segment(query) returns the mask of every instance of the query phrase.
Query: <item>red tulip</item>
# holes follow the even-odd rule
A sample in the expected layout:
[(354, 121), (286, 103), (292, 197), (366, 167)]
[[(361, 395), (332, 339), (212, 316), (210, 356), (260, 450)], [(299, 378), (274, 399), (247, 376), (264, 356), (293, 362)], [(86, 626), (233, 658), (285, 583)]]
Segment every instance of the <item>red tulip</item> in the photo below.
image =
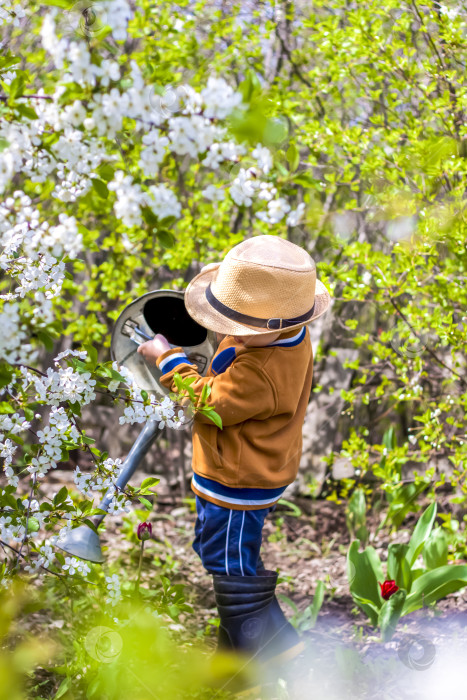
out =
[(147, 522), (143, 522), (138, 525), (137, 530), (137, 536), (139, 540), (147, 540), (151, 538), (152, 534), (152, 527), (151, 523)]
[(381, 595), (384, 600), (388, 600), (391, 596), (399, 590), (399, 588), (396, 584), (394, 580), (386, 580), (383, 584), (379, 583), (381, 590)]

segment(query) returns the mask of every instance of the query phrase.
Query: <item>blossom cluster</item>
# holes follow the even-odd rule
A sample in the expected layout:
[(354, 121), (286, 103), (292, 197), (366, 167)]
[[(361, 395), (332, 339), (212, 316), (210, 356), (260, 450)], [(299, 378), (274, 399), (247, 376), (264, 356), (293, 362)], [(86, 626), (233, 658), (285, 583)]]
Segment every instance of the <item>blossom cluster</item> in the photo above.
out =
[(114, 606), (118, 603), (121, 598), (121, 585), (119, 577), (117, 574), (113, 574), (113, 575), (105, 577), (106, 582), (106, 586), (108, 593), (106, 600), (107, 603)]
[(62, 570), (67, 572), (71, 575), (78, 573), (84, 575), (91, 572), (89, 565), (86, 562), (75, 557), (66, 557), (65, 562), (62, 566)]
[(79, 402), (81, 406), (90, 403), (96, 396), (93, 390), (97, 380), (92, 379), (90, 371), (82, 373), (75, 371), (72, 367), (60, 368), (56, 371), (49, 367), (45, 377), (34, 377), (35, 388), (40, 399), (48, 403), (53, 406), (58, 406), (62, 401)]
[(29, 564), (25, 565), (25, 570), (30, 573), (35, 573), (41, 568), (48, 569), (50, 565), (54, 562), (55, 557), (55, 553), (50, 544), (47, 542), (39, 547), (39, 556), (35, 559)]
[(0, 7), (0, 27), (10, 24), (14, 26), (19, 26), (20, 20), (24, 18), (26, 14), (24, 8), (19, 4), (21, 3), (9, 2), (8, 0), (4, 0)]
[(6, 433), (12, 436), (18, 434), (30, 428), (30, 423), (18, 413), (0, 415), (0, 456), (3, 460), (3, 470), (9, 484), (16, 487), (18, 483), (18, 478), (14, 473), (12, 466), (13, 459), (19, 446), (10, 438), (6, 437)]
[(79, 491), (84, 495), (89, 496), (96, 492), (106, 492), (113, 485), (113, 481), (118, 478), (122, 470), (122, 461), (119, 459), (114, 460), (108, 457), (96, 470), (90, 473), (83, 473), (78, 465), (74, 471), (74, 481)]
[(126, 367), (120, 366), (114, 361), (113, 368), (119, 372), (127, 381), (129, 392), (132, 402), (124, 409), (123, 414), (119, 419), (120, 424), (129, 423), (141, 423), (149, 421), (158, 421), (158, 428), (168, 427), (174, 429), (180, 428), (187, 418), (181, 408), (176, 415), (175, 406), (172, 400), (167, 396), (161, 401), (156, 397), (152, 395), (145, 401), (142, 395), (141, 390), (136, 383), (132, 374)]

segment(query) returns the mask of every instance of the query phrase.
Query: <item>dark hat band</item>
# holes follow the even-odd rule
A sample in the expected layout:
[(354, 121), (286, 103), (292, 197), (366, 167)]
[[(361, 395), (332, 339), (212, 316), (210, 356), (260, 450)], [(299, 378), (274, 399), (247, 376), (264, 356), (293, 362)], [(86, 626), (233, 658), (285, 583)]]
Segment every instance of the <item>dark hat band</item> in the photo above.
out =
[(309, 311), (302, 315), (294, 318), (285, 319), (281, 318), (276, 318), (264, 319), (250, 316), (234, 310), (220, 302), (214, 295), (211, 289), (211, 284), (209, 284), (205, 291), (206, 299), (213, 308), (225, 317), (243, 324), (261, 328), (266, 328), (269, 330), (281, 330), (302, 323), (306, 323), (312, 318), (315, 306), (315, 302)]

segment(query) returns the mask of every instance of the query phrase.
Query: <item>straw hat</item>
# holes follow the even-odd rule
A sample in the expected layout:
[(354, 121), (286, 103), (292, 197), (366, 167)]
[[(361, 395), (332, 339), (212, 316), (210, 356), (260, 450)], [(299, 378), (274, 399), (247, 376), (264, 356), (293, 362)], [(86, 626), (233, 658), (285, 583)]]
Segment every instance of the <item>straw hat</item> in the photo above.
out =
[(305, 250), (289, 241), (273, 235), (261, 235), (245, 240), (230, 250), (221, 263), (213, 263), (205, 267), (189, 284), (185, 293), (185, 304), (189, 314), (203, 327), (228, 335), (252, 335), (282, 332), (302, 326), (316, 320), (329, 308), (331, 298), (327, 289), (316, 277), (315, 262)]

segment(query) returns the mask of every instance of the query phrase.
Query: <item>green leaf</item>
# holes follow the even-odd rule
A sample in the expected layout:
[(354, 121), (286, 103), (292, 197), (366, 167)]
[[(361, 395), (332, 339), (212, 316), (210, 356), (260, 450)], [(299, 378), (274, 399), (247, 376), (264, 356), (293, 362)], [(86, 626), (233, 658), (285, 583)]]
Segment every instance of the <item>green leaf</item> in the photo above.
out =
[(364, 545), (368, 537), (368, 532), (366, 526), (366, 500), (364, 491), (360, 486), (354, 490), (348, 502), (346, 510), (346, 523), (350, 534), (358, 539), (359, 539)]
[(0, 364), (0, 387), (2, 387), (8, 385), (11, 381), (13, 377), (13, 373), (11, 369), (6, 364), (2, 364), (1, 366)]
[(287, 160), (289, 164), (289, 167), (292, 172), (296, 170), (299, 164), (300, 160), (300, 155), (298, 150), (295, 144), (291, 144), (287, 150), (286, 154)]
[(153, 504), (147, 499), (141, 496), (138, 499), (150, 512), (153, 508)]
[(382, 605), (379, 586), (378, 582), (384, 580), (381, 562), (374, 547), (366, 547), (363, 552), (359, 552), (360, 541), (356, 540), (350, 545), (347, 556), (347, 573), (349, 580), (349, 586), (352, 596), (356, 602), (368, 616), (375, 626), (377, 625), (378, 611)]
[(109, 195), (109, 191), (107, 185), (101, 180), (97, 178), (91, 178), (92, 186), (95, 191), (99, 197), (103, 199), (107, 199)]
[(9, 143), (5, 138), (1, 137), (0, 138), (0, 152), (1, 152), (6, 149), (9, 145)]
[(75, 402), (69, 402), (70, 409), (71, 409), (74, 414), (80, 417), (81, 415), (81, 407), (79, 402), (77, 401)]
[(35, 415), (35, 411), (28, 407), (25, 407), (23, 410), (26, 420), (30, 422), (34, 419)]
[(28, 521), (28, 532), (37, 532), (40, 528), (40, 524), (37, 518), (29, 516)]
[(440, 527), (436, 527), (432, 532), (430, 536), (424, 545), (422, 553), (425, 564), (428, 569), (434, 569), (441, 566), (447, 565), (448, 561), (448, 540), (447, 535), (444, 529)]
[(277, 598), (283, 602), (291, 607), (294, 612), (294, 614), (298, 614), (299, 613), (299, 609), (297, 605), (294, 601), (284, 594), (280, 593), (277, 593)]
[(19, 445), (23, 445), (24, 444), (24, 440), (19, 436), (18, 435), (10, 434), (9, 439), (10, 439), (14, 442)]
[(429, 485), (429, 481), (423, 481), (418, 484), (411, 483), (402, 485), (396, 489), (393, 494), (388, 494), (388, 498), (390, 506), (384, 522), (391, 521), (395, 527), (399, 527), (409, 512), (418, 510), (417, 499), (420, 494), (427, 489)]
[(395, 433), (393, 425), (386, 430), (383, 437), (383, 445), (387, 448), (388, 452), (393, 450), (397, 446)]
[[(53, 695), (53, 700), (57, 700), (63, 696), (68, 691), (71, 686), (71, 679), (72, 678), (68, 677), (63, 680), (54, 696)], [(50, 4), (50, 0), (49, 0), (49, 4)]]
[(152, 228), (156, 228), (159, 223), (158, 217), (154, 213), (148, 206), (141, 207), (141, 213), (146, 223)]
[(53, 505), (56, 507), (57, 506), (66, 500), (68, 496), (68, 491), (66, 486), (63, 486), (54, 497), (53, 501)]
[(208, 408), (204, 408), (206, 409), (201, 409), (200, 412), (211, 420), (218, 428), (222, 429), (222, 420), (220, 416), (216, 413), (214, 409)]
[(160, 483), (160, 479), (159, 479), (155, 477), (146, 477), (141, 484), (140, 489), (145, 490), (147, 490), (153, 486), (155, 486)]
[(287, 170), (281, 162), (276, 158), (274, 161), (274, 164), (279, 173), (285, 177), (287, 177), (289, 174)]
[(38, 116), (34, 109), (27, 105), (22, 103), (18, 104), (17, 103), (15, 108), (17, 112), (18, 112), (23, 116), (30, 120), (37, 120)]
[(162, 229), (157, 231), (157, 237), (161, 244), (165, 248), (172, 248), (175, 244), (175, 238), (172, 233), (166, 230)]
[(97, 171), (100, 177), (101, 178), (107, 182), (111, 181), (114, 177), (115, 171), (111, 166), (111, 165), (107, 163), (102, 163), (97, 169)]
[(9, 95), (11, 100), (12, 100), (22, 95), (24, 91), (24, 79), (21, 74), (13, 79), (9, 87)]
[(54, 342), (50, 335), (47, 333), (43, 331), (37, 331), (37, 336), (40, 341), (49, 352), (52, 352), (54, 347)]
[(87, 352), (89, 360), (90, 360), (93, 368), (95, 368), (98, 362), (98, 352), (96, 348), (92, 345), (87, 345), (83, 346), (83, 349)]
[(312, 627), (314, 627), (323, 603), (324, 602), (325, 586), (324, 581), (318, 580), (317, 584), (311, 607), (311, 619)]
[(98, 530), (96, 526), (93, 521), (88, 518), (85, 518), (84, 520), (84, 524), (86, 525), (97, 534), (98, 534)]
[(398, 622), (402, 614), (405, 601), (407, 595), (405, 590), (397, 590), (388, 600), (384, 602), (379, 614), (378, 621), (381, 631), (383, 643), (389, 641), (392, 637), (395, 631)]
[(302, 513), (302, 511), (296, 504), (289, 501), (285, 499), (281, 498), (278, 502), (279, 505), (283, 505), (290, 509), (291, 513), (287, 514), (296, 517), (301, 517)]
[(200, 402), (204, 404), (206, 402), (209, 395), (208, 389), (210, 389), (210, 387), (206, 384), (205, 384), (202, 389), (200, 397)]
[(11, 414), (15, 413), (15, 409), (14, 408), (10, 403), (5, 401), (1, 401), (0, 404), (0, 414)]
[(467, 586), (467, 565), (446, 565), (426, 572), (421, 575), (413, 582), (411, 591), (405, 602), (403, 614), (408, 614), (426, 605), (433, 603), (451, 593), (461, 589)]
[(249, 103), (255, 93), (261, 93), (261, 83), (255, 71), (250, 68), (245, 71), (246, 75), (245, 80), (242, 81), (238, 87), (239, 92), (242, 94), (242, 98), (245, 103)]
[(437, 509), (437, 505), (435, 501), (424, 512), (419, 519), (413, 533), (408, 546), (407, 556), (407, 560), (411, 568), (412, 567), (422, 550), (425, 542), (428, 538), (432, 529), (434, 521), (436, 517)]
[(391, 543), (388, 548), (388, 557), (387, 570), (388, 574), (387, 579), (395, 581), (397, 586), (404, 589), (409, 593), (412, 585), (412, 577), (411, 568), (407, 559), (408, 544)]
[(316, 178), (310, 173), (305, 172), (301, 172), (293, 177), (293, 182), (307, 188), (316, 186)]

